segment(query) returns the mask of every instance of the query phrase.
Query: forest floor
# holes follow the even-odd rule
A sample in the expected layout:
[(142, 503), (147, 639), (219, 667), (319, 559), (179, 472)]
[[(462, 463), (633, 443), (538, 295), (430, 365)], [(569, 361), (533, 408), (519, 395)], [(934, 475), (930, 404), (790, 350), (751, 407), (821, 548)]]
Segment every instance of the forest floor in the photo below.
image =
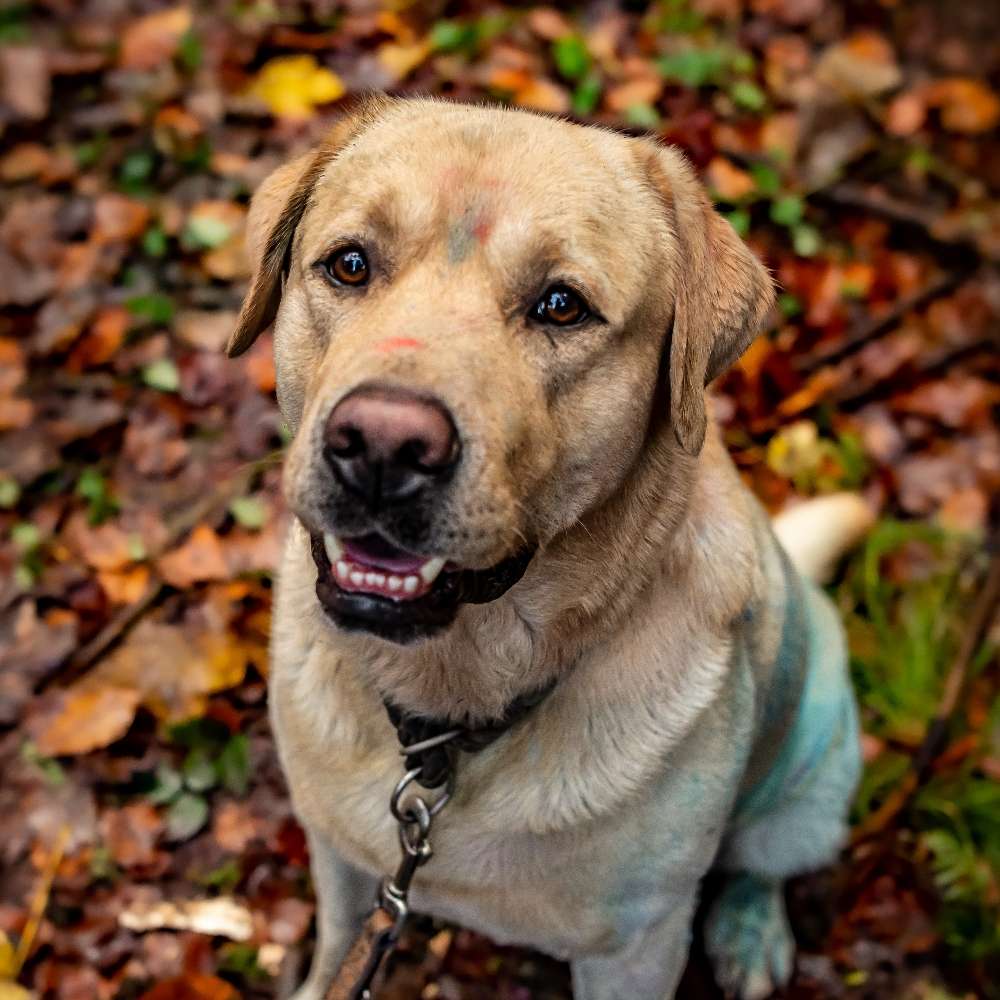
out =
[[(269, 337), (235, 362), (221, 355), (249, 276), (242, 240), (249, 193), (275, 165), (317, 140), (354, 94), (371, 88), (494, 100), (658, 134), (690, 155), (722, 210), (773, 269), (781, 294), (768, 328), (718, 388), (718, 413), (741, 474), (769, 508), (841, 488), (862, 490), (880, 514), (876, 528), (830, 588), (847, 621), (868, 766), (854, 812), (854, 839), (835, 868), (798, 881), (788, 892), (800, 956), (787, 997), (929, 1000), (1000, 996), (1000, 676), (996, 659), (997, 495), (1000, 484), (1000, 138), (1000, 7), (983, 1), (686, 0), (552, 7), (269, 0), (167, 5), (146, 0), (2, 0), (0, 21), (0, 998), (219, 1000), (284, 996), (309, 963), (314, 908), (304, 838), (292, 815), (265, 714), (271, 582), (285, 517), (278, 481), (285, 432), (276, 407)], [(569, 998), (564, 966), (457, 930), (423, 923), (409, 937), (386, 998)], [(682, 997), (716, 997), (696, 948)]]

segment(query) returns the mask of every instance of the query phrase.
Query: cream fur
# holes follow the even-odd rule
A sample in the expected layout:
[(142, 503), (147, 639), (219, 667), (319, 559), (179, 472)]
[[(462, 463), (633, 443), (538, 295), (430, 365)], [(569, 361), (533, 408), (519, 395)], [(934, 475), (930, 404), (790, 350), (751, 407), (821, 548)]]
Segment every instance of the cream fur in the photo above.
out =
[[(774, 756), (760, 710), (785, 613), (785, 577), (775, 540), (706, 418), (704, 384), (743, 352), (773, 296), (767, 273), (711, 208), (681, 156), (648, 143), (531, 114), (403, 100), (368, 106), (319, 150), (269, 178), (251, 213), (251, 245), (258, 257), (257, 276), (230, 350), (242, 351), (274, 313), (279, 400), (295, 435), (286, 466), (286, 489), (295, 515), (280, 574), (272, 637), (271, 715), (296, 809), (309, 833), (321, 906), (319, 955), (300, 1000), (319, 1000), (343, 954), (377, 875), (395, 869), (399, 847), (386, 799), (401, 770), (396, 740), (380, 701), (384, 694), (412, 711), (478, 721), (496, 716), (515, 695), (559, 679), (549, 699), (492, 748), (461, 759), (457, 795), (432, 831), (436, 858), (416, 878), (417, 908), (571, 959), (578, 999), (669, 998), (682, 971), (698, 885), (719, 852), (748, 767), (765, 770)], [(325, 416), (351, 387), (374, 377), (437, 393), (453, 411), (463, 437), (463, 472), (436, 516), (428, 544), (466, 566), (488, 567), (527, 540), (540, 547), (523, 580), (493, 604), (464, 607), (446, 634), (407, 648), (333, 629), (316, 601), (307, 532), (327, 527), (319, 446)], [(519, 286), (546, 268), (583, 280), (607, 322), (550, 342), (524, 323)], [(383, 279), (356, 299), (336, 298), (309, 268), (327, 246), (344, 234), (378, 244)], [(779, 864), (761, 848), (728, 845), (728, 856), (774, 881), (833, 855), (849, 789), (809, 812), (831, 836), (819, 852), (786, 845)], [(371, 347), (385, 333), (420, 338), (423, 350), (393, 356)], [(747, 974), (743, 995), (759, 995), (761, 976)], [(470, 219), (482, 220), (489, 237), (473, 240)]]

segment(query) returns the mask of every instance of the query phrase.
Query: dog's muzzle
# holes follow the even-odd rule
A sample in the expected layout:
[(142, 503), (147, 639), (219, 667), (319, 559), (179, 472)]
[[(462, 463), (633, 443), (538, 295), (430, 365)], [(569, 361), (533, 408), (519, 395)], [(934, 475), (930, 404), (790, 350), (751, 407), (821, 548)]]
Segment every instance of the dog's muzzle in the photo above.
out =
[(350, 631), (363, 631), (402, 645), (429, 637), (450, 626), (462, 604), (483, 604), (498, 599), (522, 578), (535, 551), (529, 547), (484, 570), (463, 569), (436, 558), (425, 559), (402, 551), (375, 533), (356, 540), (339, 540), (331, 535), (311, 534), (311, 550), (318, 572), (315, 592), (324, 611), (340, 627)]

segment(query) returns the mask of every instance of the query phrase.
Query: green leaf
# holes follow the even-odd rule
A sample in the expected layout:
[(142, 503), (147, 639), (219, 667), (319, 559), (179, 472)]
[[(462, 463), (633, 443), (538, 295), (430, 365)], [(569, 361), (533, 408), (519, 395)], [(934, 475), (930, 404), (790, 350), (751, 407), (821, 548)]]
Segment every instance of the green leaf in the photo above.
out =
[(180, 773), (175, 769), (166, 764), (160, 764), (157, 768), (155, 775), (155, 786), (145, 795), (152, 804), (165, 804), (174, 800), (181, 792), (183, 788), (183, 782)]
[(196, 748), (189, 752), (182, 766), (182, 774), (184, 782), (188, 789), (194, 792), (204, 792), (209, 790), (217, 784), (218, 778), (216, 767), (204, 750)]
[(170, 727), (169, 733), (170, 739), (175, 743), (188, 748), (203, 748), (212, 753), (217, 752), (229, 738), (229, 729), (222, 723), (215, 719), (209, 718), (193, 718)]
[(203, 48), (201, 40), (193, 30), (189, 30), (181, 38), (178, 47), (177, 56), (181, 66), (191, 74), (202, 66), (203, 59)]
[(75, 490), (76, 495), (86, 500), (88, 504), (88, 519), (90, 524), (95, 525), (100, 524), (116, 512), (119, 508), (111, 493), (106, 479), (97, 469), (89, 468), (82, 472), (77, 482)]
[(183, 231), (182, 240), (185, 245), (193, 249), (212, 249), (225, 243), (232, 234), (232, 229), (226, 222), (208, 215), (195, 215), (188, 219)]
[(253, 530), (260, 530), (267, 521), (268, 511), (267, 506), (260, 497), (247, 496), (234, 499), (229, 506), (229, 511), (237, 522), (243, 527)]
[(119, 181), (121, 186), (127, 193), (140, 194), (148, 193), (150, 182), (156, 169), (157, 159), (155, 153), (148, 149), (141, 149), (129, 153), (123, 161), (119, 169)]
[(794, 318), (802, 313), (802, 305), (797, 297), (789, 293), (783, 293), (778, 296), (777, 304), (784, 317), (788, 319)]
[(175, 313), (175, 306), (173, 300), (168, 296), (162, 293), (151, 293), (129, 297), (125, 304), (128, 310), (133, 315), (154, 325), (165, 325), (170, 323)]
[(559, 73), (566, 79), (573, 81), (580, 80), (588, 71), (591, 64), (591, 58), (583, 39), (577, 35), (566, 35), (556, 40), (552, 46), (553, 58)]
[(691, 48), (675, 53), (663, 56), (657, 62), (659, 70), (664, 77), (690, 87), (699, 87), (718, 82), (724, 74), (728, 60), (728, 52), (723, 48)]
[(572, 111), (578, 116), (583, 117), (591, 114), (597, 105), (601, 95), (603, 86), (600, 77), (595, 74), (590, 74), (577, 84), (572, 97)]
[(757, 112), (762, 111), (767, 103), (766, 93), (752, 80), (742, 79), (734, 82), (730, 88), (730, 95), (736, 105), (746, 110)]
[(803, 257), (810, 257), (818, 253), (822, 246), (822, 240), (820, 232), (810, 224), (800, 223), (792, 228), (792, 242), (796, 253)]
[(37, 549), (41, 542), (41, 533), (37, 526), (30, 522), (17, 522), (10, 528), (10, 539), (21, 553), (27, 553)]
[(216, 763), (219, 776), (224, 787), (233, 794), (241, 797), (245, 795), (249, 784), (250, 764), (249, 742), (245, 734), (236, 734), (231, 738), (223, 749)]
[(734, 228), (738, 235), (744, 238), (749, 234), (751, 225), (751, 219), (750, 212), (745, 208), (735, 209), (723, 215)]
[(9, 510), (16, 506), (21, 496), (21, 488), (18, 482), (14, 479), (7, 476), (0, 476), (0, 509)]
[(430, 46), (436, 51), (452, 52), (473, 47), (477, 40), (477, 32), (475, 26), (456, 20), (445, 19), (435, 23), (431, 30), (429, 37)]
[(641, 128), (656, 129), (661, 125), (661, 118), (655, 108), (647, 104), (636, 104), (627, 108), (624, 115), (626, 122), (630, 125)]
[(802, 219), (805, 207), (803, 199), (797, 194), (781, 196), (773, 202), (770, 209), (770, 219), (780, 225), (791, 227), (797, 225)]
[(232, 892), (238, 884), (242, 876), (239, 862), (234, 858), (230, 858), (218, 867), (196, 877), (198, 883), (208, 888), (217, 889), (221, 892), (226, 893)]
[(147, 230), (143, 237), (142, 244), (143, 250), (147, 255), (156, 258), (164, 257), (168, 249), (168, 240), (165, 231), (158, 225)]
[(758, 193), (764, 197), (772, 197), (777, 194), (781, 186), (781, 178), (777, 171), (767, 163), (755, 163), (750, 166), (749, 171)]
[(177, 797), (168, 808), (166, 816), (167, 824), (167, 835), (172, 840), (187, 840), (199, 831), (206, 823), (209, 813), (208, 803), (202, 796), (189, 792), (184, 792)]
[(20, 752), (23, 760), (39, 769), (48, 785), (55, 788), (62, 786), (66, 781), (66, 773), (57, 760), (43, 755), (32, 740), (27, 740), (21, 745)]
[(161, 358), (144, 367), (142, 371), (143, 381), (152, 388), (165, 392), (176, 392), (180, 384), (179, 373), (175, 362), (169, 358)]

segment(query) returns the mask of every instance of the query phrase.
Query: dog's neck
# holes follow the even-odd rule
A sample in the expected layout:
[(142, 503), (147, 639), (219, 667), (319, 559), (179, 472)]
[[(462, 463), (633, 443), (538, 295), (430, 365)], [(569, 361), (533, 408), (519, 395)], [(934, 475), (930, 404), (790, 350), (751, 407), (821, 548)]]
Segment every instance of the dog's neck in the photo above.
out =
[(725, 542), (734, 558), (723, 567), (707, 565), (701, 553), (703, 539), (726, 532), (722, 514), (745, 496), (717, 435), (711, 434), (700, 457), (691, 459), (665, 433), (652, 443), (615, 495), (546, 545), (535, 558), (523, 580), (505, 596), (487, 605), (463, 607), (454, 625), (443, 636), (413, 647), (400, 647), (366, 637), (348, 637), (366, 679), (376, 687), (378, 694), (411, 713), (450, 719), (475, 727), (499, 718), (519, 696), (557, 680), (643, 601), (658, 576), (692, 591), (692, 608), (705, 619), (706, 627), (724, 629), (746, 605), (752, 573), (746, 572), (742, 586), (738, 567), (752, 558), (746, 539), (734, 538)]

